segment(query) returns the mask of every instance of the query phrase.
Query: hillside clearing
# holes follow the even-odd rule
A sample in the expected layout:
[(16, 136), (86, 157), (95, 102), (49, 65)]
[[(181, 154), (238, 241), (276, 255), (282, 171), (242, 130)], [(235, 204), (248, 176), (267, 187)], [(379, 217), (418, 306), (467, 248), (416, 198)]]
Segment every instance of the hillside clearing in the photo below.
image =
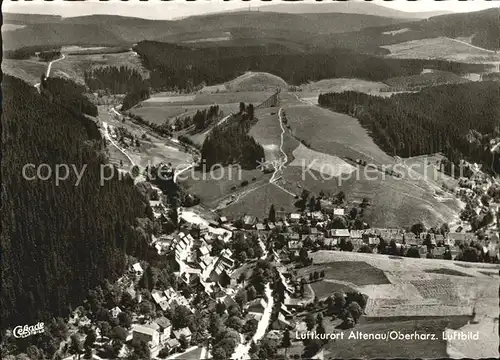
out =
[(325, 271), (325, 279), (330, 280), (336, 280), (343, 282), (354, 284), (356, 286), (379, 284), (389, 284), (390, 282), (381, 270), (365, 262), (359, 261), (337, 261), (339, 262), (323, 263), (320, 265), (314, 265), (299, 269), (297, 272), (299, 276), (307, 279), (310, 273)]
[(381, 47), (388, 49), (391, 53), (386, 57), (397, 58), (424, 59), (443, 59), (453, 61), (470, 62), (493, 61), (498, 61), (499, 55), (492, 54), (491, 52), (482, 50), (452, 39), (443, 37), (425, 39), (409, 41)]
[(338, 157), (311, 150), (302, 144), (301, 144), (292, 152), (294, 159), (288, 166), (295, 166), (303, 168), (309, 168), (318, 172), (326, 179), (340, 176), (343, 174), (351, 174), (356, 168)]

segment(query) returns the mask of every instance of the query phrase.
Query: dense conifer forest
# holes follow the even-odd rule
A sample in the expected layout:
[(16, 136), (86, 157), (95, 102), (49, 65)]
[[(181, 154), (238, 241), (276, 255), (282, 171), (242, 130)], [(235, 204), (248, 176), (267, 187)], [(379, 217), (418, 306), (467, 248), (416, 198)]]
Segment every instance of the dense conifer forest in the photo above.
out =
[[(107, 162), (103, 141), (94, 122), (70, 107), (64, 107), (42, 95), (33, 87), (16, 78), (4, 75), (2, 84), (3, 100), (2, 125), (3, 129), (2, 142), (2, 234), (2, 302), (1, 306), (2, 330), (14, 324), (34, 324), (40, 321), (49, 321), (54, 317), (66, 315), (70, 308), (80, 305), (90, 289), (94, 288), (106, 279), (114, 281), (123, 273), (127, 254), (142, 257), (147, 251), (146, 234), (138, 230), (137, 219), (151, 216), (151, 209), (130, 178), (121, 180), (115, 179), (106, 181), (100, 186), (100, 166)], [(24, 177), (22, 168), (27, 164), (47, 164), (54, 172), (56, 164), (66, 164), (71, 167), (68, 177), (57, 185), (53, 176), (45, 180), (36, 177), (35, 168), (28, 168)], [(80, 183), (76, 186), (77, 177), (72, 165), (80, 172), (85, 167)], [(75, 93), (64, 93), (64, 99), (71, 102), (70, 96)], [(50, 78), (49, 83), (67, 84)], [(40, 173), (44, 177), (48, 171), (46, 166)]]
[(142, 76), (138, 70), (124, 66), (116, 67), (118, 66), (104, 66), (85, 71), (84, 74), (84, 79), (86, 84), (92, 92), (100, 90), (105, 90), (112, 94), (124, 94), (146, 88), (148, 87)]
[(224, 166), (239, 163), (243, 169), (255, 169), (259, 161), (264, 160), (264, 151), (262, 146), (256, 142), (254, 138), (247, 134), (254, 120), (253, 113), (253, 105), (249, 104), (246, 108), (242, 102), (240, 105), (240, 113), (236, 115), (225, 124), (214, 127), (203, 143), (201, 150), (201, 156), (208, 168), (215, 164), (219, 164)]
[(500, 135), (499, 121), (500, 115), (500, 82), (474, 82), (463, 84), (445, 85), (425, 89), (420, 92), (393, 95), (389, 98), (372, 96), (356, 92), (329, 93), (319, 95), (319, 104), (334, 111), (351, 115), (359, 119), (360, 123), (370, 132), (375, 142), (388, 154), (408, 157), (439, 152), (443, 152), (451, 162), (458, 164), (462, 158), (485, 165), (486, 170), (490, 169), (492, 158), (488, 141), (494, 136)]
[(50, 77), (41, 81), (41, 91), (49, 100), (49, 102), (53, 102), (63, 107), (70, 109), (74, 112), (78, 112), (92, 116), (97, 116), (98, 112), (97, 106), (93, 104), (85, 94), (86, 90), (85, 86), (76, 84), (76, 83), (70, 80), (56, 77)]
[(466, 64), (435, 60), (393, 59), (386, 59), (357, 53), (344, 49), (334, 49), (327, 52), (295, 53), (285, 52), (280, 48), (252, 46), (246, 47), (191, 48), (172, 44), (149, 41), (142, 41), (133, 48), (141, 57), (142, 63), (150, 72), (150, 84), (152, 88), (160, 90), (183, 89), (191, 90), (200, 84), (214, 84), (226, 82), (239, 76), (247, 71), (257, 71), (268, 72), (281, 77), (290, 84), (295, 85), (327, 78), (358, 78), (375, 81), (379, 81), (394, 77), (420, 74), (424, 68), (430, 68), (457, 73), (482, 71), (484, 66), (475, 64)]

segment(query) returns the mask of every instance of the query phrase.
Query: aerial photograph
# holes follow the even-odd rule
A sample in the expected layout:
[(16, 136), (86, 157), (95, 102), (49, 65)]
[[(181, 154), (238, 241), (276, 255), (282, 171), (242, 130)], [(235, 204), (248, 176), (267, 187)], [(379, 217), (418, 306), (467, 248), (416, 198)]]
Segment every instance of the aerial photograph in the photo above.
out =
[(1, 358), (7, 360), (134, 360), (469, 359), (499, 358), (500, 260), (500, 2), (491, 0), (400, 0), (192, 1), (6, 0), (2, 2), (1, 167)]

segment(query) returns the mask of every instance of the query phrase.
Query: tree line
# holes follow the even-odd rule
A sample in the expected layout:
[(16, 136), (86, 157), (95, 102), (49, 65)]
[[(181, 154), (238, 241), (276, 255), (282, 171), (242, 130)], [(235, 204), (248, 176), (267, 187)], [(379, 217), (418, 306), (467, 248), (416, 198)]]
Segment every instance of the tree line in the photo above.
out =
[[(493, 159), (489, 147), (489, 141), (500, 134), (498, 119), (500, 115), (500, 84), (493, 82), (473, 82), (461, 84), (445, 85), (425, 89), (419, 93), (399, 94), (384, 98), (351, 91), (339, 93), (320, 94), (318, 101), (321, 106), (356, 117), (371, 134), (375, 142), (388, 154), (406, 157), (442, 152), (452, 164), (459, 165), (461, 160), (465, 159), (485, 165), (483, 168), (489, 169)], [(459, 167), (455, 166), (455, 174), (458, 175)], [(450, 172), (453, 168), (449, 166), (446, 170)]]
[(222, 112), (217, 104), (209, 107), (211, 108), (196, 111), (195, 115), (191, 116), (187, 116), (183, 118), (177, 118), (174, 122), (175, 130), (177, 131), (185, 129), (190, 127), (194, 125), (194, 130), (197, 131), (203, 130), (215, 121), (220, 119), (222, 116)]
[(244, 169), (255, 169), (258, 162), (264, 158), (264, 151), (262, 146), (256, 142), (254, 138), (248, 134), (253, 120), (253, 105), (249, 104), (246, 108), (244, 103), (240, 103), (240, 113), (235, 115), (225, 124), (214, 127), (203, 143), (201, 150), (201, 156), (207, 166), (209, 167), (215, 164), (219, 164), (225, 166), (235, 163), (239, 163)]
[(51, 45), (45, 46), (42, 45), (38, 46), (34, 46), (22, 47), (18, 49), (11, 50), (7, 50), (3, 51), (3, 57), (6, 59), (14, 59), (16, 60), (29, 59), (36, 56), (37, 53), (47, 53), (45, 54), (54, 53), (59, 53), (59, 57), (60, 55), (61, 47), (55, 47)]
[(97, 106), (93, 104), (85, 94), (87, 90), (85, 86), (77, 84), (69, 79), (55, 77), (45, 78), (42, 74), (41, 86), (40, 84), (41, 93), (49, 99), (49, 102), (54, 102), (63, 107), (71, 109), (73, 112), (86, 114), (94, 117), (98, 115), (98, 111)]
[(136, 69), (125, 66), (103, 66), (84, 71), (84, 79), (86, 84), (92, 92), (99, 90), (105, 90), (112, 94), (124, 94), (137, 91), (140, 89), (147, 89), (148, 85), (138, 70)]

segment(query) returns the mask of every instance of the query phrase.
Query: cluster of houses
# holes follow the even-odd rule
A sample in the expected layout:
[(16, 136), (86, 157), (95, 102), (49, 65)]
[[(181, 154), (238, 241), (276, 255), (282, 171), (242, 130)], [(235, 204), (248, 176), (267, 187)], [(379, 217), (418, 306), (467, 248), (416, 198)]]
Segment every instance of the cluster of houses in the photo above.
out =
[[(202, 289), (217, 302), (222, 302), (228, 306), (235, 304), (234, 296), (239, 286), (231, 275), (235, 269), (235, 261), (231, 250), (226, 248), (214, 254), (212, 250), (214, 241), (230, 242), (233, 232), (239, 228), (266, 236), (271, 232), (279, 234), (286, 241), (286, 246), (272, 253), (279, 264), (278, 269), (285, 288), (285, 303), (280, 305), (279, 314), (266, 336), (278, 339), (283, 335), (279, 330), (295, 328), (292, 311), (303, 306), (303, 299), (296, 297), (300, 286), (281, 264), (298, 255), (305, 244), (324, 249), (340, 249), (343, 244), (352, 244), (352, 252), (367, 246), (375, 253), (382, 238), (388, 244), (395, 243), (398, 249), (418, 248), (421, 257), (425, 257), (430, 247), (433, 256), (437, 258), (442, 257), (446, 249), (450, 250), (452, 257), (458, 255), (460, 245), (476, 241), (475, 234), (458, 231), (444, 235), (424, 232), (418, 235), (398, 228), (373, 228), (362, 230), (355, 230), (331, 228), (333, 218), (346, 216), (343, 208), (333, 208), (327, 211), (308, 211), (297, 213), (276, 212), (276, 221), (259, 221), (256, 217), (248, 215), (232, 223), (225, 217), (221, 217), (216, 221), (195, 224), (187, 220), (181, 229), (167, 235), (153, 236), (151, 245), (155, 247), (159, 255), (173, 255), (178, 266), (176, 274), (186, 285)], [(146, 341), (154, 348), (165, 347), (170, 351), (176, 351), (180, 345), (181, 337), (190, 341), (191, 333), (188, 328), (173, 331), (169, 320), (162, 316), (143, 325), (133, 325), (132, 338)], [(163, 310), (182, 305), (194, 312), (188, 299), (172, 288), (166, 289), (154, 289), (151, 294), (156, 305)], [(260, 321), (267, 306), (265, 299), (259, 298), (245, 304), (246, 320)], [(493, 254), (498, 255), (498, 236), (492, 235), (484, 246), (484, 250)], [(160, 200), (151, 200), (151, 204), (155, 218), (165, 217), (166, 210)], [(139, 276), (143, 271), (139, 264), (134, 264), (131, 270)], [(112, 309), (113, 316), (118, 316), (120, 309)]]
[(152, 321), (151, 321), (144, 325), (140, 325), (136, 324), (132, 325), (132, 337), (134, 340), (143, 341), (149, 344), (152, 351), (158, 350), (161, 348), (166, 348), (168, 353), (173, 353), (181, 346), (181, 342), (184, 338), (188, 344), (191, 340), (192, 335), (190, 329), (186, 327), (178, 330), (172, 330), (171, 322), (166, 317), (162, 316)]

